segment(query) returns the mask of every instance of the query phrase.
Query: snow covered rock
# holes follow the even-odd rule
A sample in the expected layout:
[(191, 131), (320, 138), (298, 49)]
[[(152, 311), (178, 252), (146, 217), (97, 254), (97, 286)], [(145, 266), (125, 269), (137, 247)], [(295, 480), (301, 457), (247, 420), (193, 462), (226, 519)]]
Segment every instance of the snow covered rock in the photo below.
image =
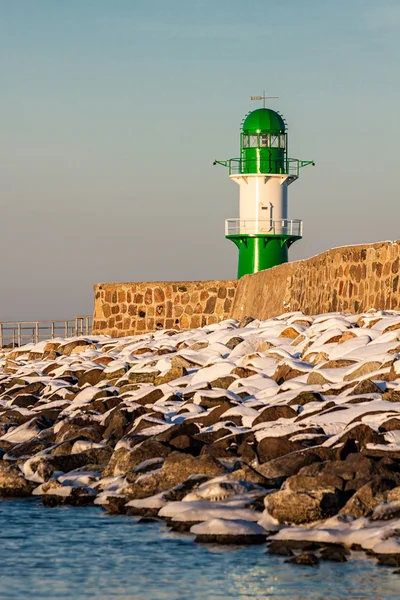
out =
[(190, 532), (196, 536), (195, 541), (199, 543), (210, 543), (244, 545), (261, 544), (265, 542), (266, 536), (266, 532), (261, 526), (256, 523), (245, 521), (239, 519), (235, 520), (228, 520), (220, 518), (215, 518), (191, 527)]

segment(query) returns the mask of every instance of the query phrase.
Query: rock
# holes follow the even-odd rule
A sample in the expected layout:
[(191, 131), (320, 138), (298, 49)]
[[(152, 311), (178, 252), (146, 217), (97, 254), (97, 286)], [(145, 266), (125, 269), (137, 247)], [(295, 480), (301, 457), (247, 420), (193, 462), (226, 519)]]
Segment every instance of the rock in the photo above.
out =
[(201, 452), (202, 448), (204, 447), (204, 443), (199, 440), (187, 435), (180, 435), (170, 440), (170, 445), (174, 448), (182, 452), (188, 453), (194, 456), (198, 456)]
[(321, 373), (317, 371), (312, 371), (308, 376), (307, 380), (307, 384), (310, 385), (321, 385), (332, 384), (332, 381), (327, 378)]
[(236, 367), (231, 371), (231, 375), (236, 375), (241, 379), (250, 377), (251, 376), (257, 374), (257, 373), (258, 372), (253, 369), (246, 367)]
[(42, 501), (43, 505), (50, 508), (61, 505), (80, 506), (85, 506), (92, 505), (96, 497), (95, 491), (89, 488), (81, 487), (73, 487), (68, 495), (62, 495), (49, 493), (42, 496)]
[(267, 553), (269, 554), (283, 556), (290, 557), (294, 556), (294, 553), (285, 541), (272, 541), (268, 546)]
[(320, 367), (326, 369), (336, 368), (340, 368), (350, 366), (354, 364), (358, 361), (353, 360), (343, 359), (337, 359), (335, 360), (329, 360)]
[(191, 492), (195, 490), (201, 485), (209, 480), (211, 476), (203, 475), (191, 475), (188, 479), (167, 491), (163, 495), (164, 499), (169, 502), (181, 501), (187, 495)]
[(157, 388), (155, 388), (152, 390), (147, 392), (142, 396), (138, 398), (135, 397), (135, 403), (141, 405), (141, 406), (145, 406), (149, 404), (153, 404), (159, 400), (164, 396), (164, 394), (161, 389)]
[(170, 489), (182, 483), (191, 476), (205, 475), (214, 477), (226, 473), (226, 469), (217, 461), (208, 455), (202, 455), (198, 457), (194, 457), (188, 454), (184, 454), (174, 451), (166, 457), (162, 469), (155, 473), (148, 475), (138, 483), (133, 483), (124, 489), (124, 493), (131, 499), (136, 499), (145, 498)]
[(400, 448), (396, 448), (392, 449), (390, 447), (382, 448), (364, 448), (363, 453), (368, 457), (376, 459), (384, 459), (382, 460), (389, 459), (395, 461), (400, 460)]
[(7, 459), (15, 459), (28, 458), (39, 452), (45, 450), (51, 446), (50, 443), (36, 437), (24, 442), (14, 445), (7, 453)]
[(143, 372), (128, 371), (127, 375), (128, 377), (129, 383), (149, 383), (154, 384), (156, 378), (159, 374), (159, 371), (141, 371)]
[(167, 430), (157, 434), (152, 438), (154, 442), (159, 442), (168, 444), (175, 438), (182, 436), (188, 436), (192, 437), (197, 435), (199, 432), (199, 428), (197, 424), (193, 422), (184, 422), (179, 424), (175, 424), (168, 428)]
[(221, 416), (231, 408), (232, 408), (232, 404), (224, 401), (219, 405), (213, 408), (208, 412), (194, 418), (186, 420), (189, 423), (195, 423), (203, 427), (209, 427), (215, 424), (220, 420)]
[(388, 491), (387, 496), (387, 501), (390, 502), (399, 502), (400, 500), (400, 486), (397, 486)]
[(281, 418), (290, 419), (297, 417), (297, 413), (294, 409), (289, 406), (282, 405), (284, 406), (271, 406), (264, 409), (256, 419), (252, 423), (253, 427), (259, 423), (275, 421)]
[(257, 446), (258, 444), (256, 439), (254, 433), (251, 432), (245, 436), (243, 441), (240, 444), (237, 450), (237, 455), (241, 458), (242, 462), (249, 464), (254, 461), (259, 462), (257, 451)]
[(139, 517), (138, 522), (139, 524), (156, 523), (160, 523), (161, 521), (161, 519), (149, 516), (145, 516), (140, 518)]
[(171, 451), (167, 446), (153, 439), (149, 439), (136, 446), (131, 450), (124, 448), (120, 448), (114, 451), (107, 466), (104, 471), (103, 476), (116, 476), (125, 475), (130, 472), (143, 462), (156, 458), (165, 458)]
[(382, 393), (380, 388), (372, 381), (368, 379), (365, 380), (361, 381), (354, 387), (354, 388), (352, 392), (353, 395), (360, 395), (365, 394), (376, 393), (380, 394)]
[(366, 445), (371, 443), (374, 444), (378, 444), (382, 443), (382, 436), (367, 425), (361, 422), (360, 424), (350, 428), (339, 438), (338, 443), (346, 443), (350, 438), (358, 442), (361, 448), (365, 448)]
[(231, 350), (232, 350), (238, 345), (245, 340), (242, 338), (238, 336), (234, 336), (228, 340), (225, 345)]
[(37, 484), (26, 480), (17, 466), (13, 465), (9, 465), (2, 460), (0, 463), (0, 498), (9, 497), (28, 497)]
[(229, 397), (221, 393), (221, 395), (215, 396), (200, 395), (200, 400), (198, 403), (200, 407), (207, 409), (219, 407), (224, 406), (231, 407), (235, 406), (229, 398)]
[(325, 363), (326, 364), (329, 360), (329, 355), (325, 352), (319, 351), (312, 351), (308, 353), (306, 351), (308, 349), (310, 342), (307, 343), (305, 350), (302, 355), (303, 360), (310, 363), (311, 364), (316, 365)]
[(387, 492), (396, 486), (396, 484), (393, 480), (387, 479), (383, 479), (379, 477), (375, 477), (370, 481), (357, 490), (347, 503), (343, 507), (340, 511), (341, 514), (350, 514), (357, 518), (369, 515), (377, 505), (385, 501), (387, 497)]
[(59, 346), (56, 348), (65, 356), (69, 356), (74, 352), (72, 351), (76, 349), (79, 347), (85, 347), (89, 346), (94, 347), (90, 343), (85, 340), (74, 340), (72, 341), (67, 343)]
[(208, 347), (209, 346), (209, 342), (207, 341), (203, 341), (205, 342), (195, 342), (195, 343), (190, 345), (189, 348), (191, 350), (200, 350)]
[(11, 406), (19, 407), (24, 408), (28, 408), (34, 406), (37, 402), (39, 397), (31, 394), (20, 393), (12, 399), (12, 401), (8, 404)]
[(289, 326), (284, 329), (279, 335), (280, 338), (296, 339), (300, 334), (298, 330), (291, 326)]
[(246, 464), (241, 464), (241, 468), (233, 470), (230, 477), (257, 484), (266, 488), (270, 487), (267, 479), (250, 466)]
[(160, 375), (155, 378), (154, 383), (156, 386), (164, 384), (186, 376), (188, 372), (186, 368), (182, 366), (180, 367), (174, 366), (164, 375)]
[(245, 316), (240, 320), (239, 327), (240, 328), (244, 328), (255, 320), (255, 318), (251, 316)]
[(235, 377), (231, 375), (227, 375), (227, 376), (220, 377), (210, 382), (211, 387), (214, 389), (228, 389), (229, 387), (236, 379)]
[(267, 479), (272, 487), (280, 487), (284, 480), (293, 475), (296, 475), (303, 467), (316, 463), (320, 463), (321, 459), (319, 455), (311, 451), (305, 450), (306, 451), (297, 452), (269, 461), (257, 467), (256, 470)]
[(114, 515), (127, 514), (128, 510), (127, 503), (127, 498), (122, 495), (117, 495), (111, 496), (111, 495), (107, 497), (107, 502), (102, 505), (105, 510), (109, 513)]
[(65, 426), (61, 427), (58, 431), (55, 437), (55, 442), (59, 443), (71, 440), (85, 439), (97, 443), (101, 442), (103, 438), (102, 432), (95, 428), (91, 426), (85, 427), (81, 427), (72, 424), (66, 423)]
[(82, 387), (86, 384), (93, 386), (97, 385), (101, 381), (103, 377), (103, 369), (99, 368), (93, 368), (84, 372), (79, 378), (79, 386)]
[(367, 361), (359, 367), (350, 373), (344, 376), (343, 381), (353, 381), (367, 374), (372, 373), (382, 368), (381, 362), (376, 361)]
[(333, 460), (328, 462), (324, 462), (316, 463), (306, 466), (299, 471), (299, 476), (304, 476), (317, 477), (323, 476), (330, 477), (334, 476), (340, 478), (343, 482), (344, 487), (342, 488), (346, 494), (351, 495), (366, 484), (374, 477), (391, 479), (396, 482), (398, 475), (394, 473), (386, 466), (382, 464), (376, 463), (362, 454), (358, 453), (348, 455), (344, 461)]
[(385, 401), (396, 402), (400, 402), (400, 390), (396, 389), (392, 389), (383, 393), (382, 398)]
[(330, 489), (307, 492), (294, 492), (283, 490), (271, 494), (266, 498), (268, 513), (280, 523), (293, 524), (301, 524), (313, 522), (336, 514), (339, 508), (339, 499), (337, 494)]
[[(201, 451), (202, 456), (206, 454), (216, 459), (226, 459), (231, 460), (232, 458), (237, 456), (237, 445), (235, 442), (231, 442), (228, 446), (223, 436), (222, 440), (222, 444), (219, 444), (219, 439), (212, 443), (204, 445)], [(223, 429), (218, 432), (224, 433), (224, 437), (230, 435), (230, 431)]]
[(290, 441), (284, 438), (274, 437), (265, 437), (258, 443), (257, 452), (260, 464), (280, 457), (296, 451), (302, 450), (303, 448), (300, 444)]
[(301, 554), (297, 556), (289, 559), (285, 561), (286, 563), (295, 564), (303, 566), (315, 566), (319, 564), (319, 560), (316, 555), (312, 554)]
[(284, 490), (295, 492), (303, 492), (312, 493), (316, 491), (320, 491), (329, 490), (333, 493), (344, 490), (344, 481), (338, 476), (330, 472), (329, 469), (325, 469), (325, 471), (314, 476), (310, 476), (298, 474), (288, 478), (283, 485)]
[(280, 365), (272, 376), (272, 380), (273, 379), (280, 385), (286, 381), (288, 381), (304, 374), (304, 372), (297, 369), (292, 368), (292, 367), (286, 364)]
[(229, 545), (239, 546), (250, 545), (260, 545), (265, 543), (266, 538), (266, 534), (253, 535), (249, 534), (241, 535), (220, 535), (206, 534), (208, 535), (197, 534), (195, 540), (196, 543), (212, 544)]
[(207, 455), (202, 455), (198, 457), (193, 457), (189, 455), (174, 451), (167, 456), (163, 468), (164, 476), (175, 485), (184, 481), (191, 475), (200, 475), (216, 476), (224, 474), (227, 470), (218, 461)]
[(106, 465), (109, 461), (112, 454), (112, 448), (105, 446), (101, 448), (93, 448), (74, 454), (54, 454), (42, 455), (43, 463), (47, 465), (55, 471), (62, 471), (66, 473), (72, 470), (78, 469), (90, 464), (97, 465)]
[(22, 395), (30, 394), (38, 397), (41, 393), (45, 387), (44, 383), (40, 381), (36, 382), (33, 382), (24, 386), (24, 387), (18, 390), (14, 393), (12, 391), (8, 392), (14, 396), (12, 397), (19, 397), (17, 396), (24, 394)]
[(347, 557), (351, 552), (346, 548), (344, 546), (332, 544), (332, 545), (322, 549), (320, 555), (321, 560), (336, 562), (347, 562)]
[[(127, 365), (121, 365), (121, 364), (113, 366), (111, 362), (104, 370), (103, 373), (104, 379), (109, 380), (119, 379), (123, 377), (128, 369)], [(120, 361), (115, 361), (118, 362)]]
[(340, 447), (338, 453), (338, 457), (340, 461), (344, 461), (350, 454), (354, 454), (358, 453), (359, 447), (358, 449), (358, 445), (356, 442), (353, 438), (348, 438), (350, 439), (347, 439), (343, 446)]
[(298, 405), (303, 406), (310, 402), (323, 402), (323, 399), (320, 393), (314, 392), (300, 392), (297, 396), (288, 402), (288, 406)]
[(176, 355), (172, 357), (171, 364), (172, 369), (176, 368), (181, 369), (181, 368), (186, 369), (192, 369), (199, 366), (197, 363), (190, 360), (180, 355)]
[(341, 337), (338, 342), (338, 344), (341, 344), (350, 339), (355, 339), (353, 338), (357, 337), (355, 333), (354, 332), (350, 330), (346, 330)]
[(380, 433), (381, 432), (385, 432), (397, 430), (400, 430), (400, 419), (399, 419), (395, 417), (390, 417), (387, 421), (383, 422), (379, 428)]
[(378, 564), (386, 566), (396, 567), (400, 567), (400, 554), (377, 554), (376, 557), (378, 561)]
[(121, 409), (117, 407), (112, 412), (107, 418), (104, 422), (104, 424), (106, 427), (103, 436), (105, 440), (112, 440), (119, 441), (123, 437), (127, 427), (129, 425), (130, 421)]
[(248, 545), (261, 544), (265, 543), (266, 537), (266, 532), (261, 526), (253, 522), (241, 520), (231, 520), (219, 518), (215, 518), (195, 525), (191, 527), (190, 532), (196, 535), (195, 541), (198, 543), (215, 543), (227, 545)]

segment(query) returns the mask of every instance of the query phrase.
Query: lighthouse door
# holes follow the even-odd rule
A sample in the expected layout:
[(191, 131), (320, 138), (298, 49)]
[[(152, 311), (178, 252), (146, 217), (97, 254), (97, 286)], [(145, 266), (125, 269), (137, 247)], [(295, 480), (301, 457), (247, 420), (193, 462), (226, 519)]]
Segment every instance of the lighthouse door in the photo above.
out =
[(274, 207), (272, 203), (264, 204), (261, 201), (259, 205), (259, 210), (260, 230), (264, 233), (270, 233), (273, 228), (273, 213)]

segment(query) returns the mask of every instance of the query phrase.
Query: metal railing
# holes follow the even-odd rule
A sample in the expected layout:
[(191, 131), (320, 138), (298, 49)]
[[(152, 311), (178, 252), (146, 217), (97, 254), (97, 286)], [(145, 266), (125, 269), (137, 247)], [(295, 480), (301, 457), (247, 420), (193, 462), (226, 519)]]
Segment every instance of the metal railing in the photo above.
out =
[(42, 340), (58, 338), (66, 338), (72, 336), (79, 336), (90, 335), (92, 330), (92, 316), (85, 315), (83, 316), (76, 316), (72, 319), (66, 320), (38, 321), (28, 321), (20, 322), (16, 321), (4, 322), (0, 322), (0, 348), (5, 347), (17, 347), (29, 343), (37, 343)]
[(297, 219), (293, 220), (284, 219), (276, 220), (267, 219), (263, 220), (259, 219), (246, 219), (233, 218), (225, 220), (225, 236), (245, 234), (252, 235), (258, 234), (273, 235), (284, 235), (298, 237), (302, 237), (303, 231), (303, 222)]
[(218, 164), (229, 168), (229, 175), (247, 174), (251, 174), (255, 175), (262, 174), (267, 176), (269, 174), (273, 175), (276, 174), (289, 175), (293, 178), (298, 177), (301, 168), (314, 163), (311, 161), (305, 161), (293, 158), (277, 159), (261, 157), (258, 159), (256, 158), (252, 159), (230, 158), (232, 159), (222, 161), (216, 160), (214, 164)]

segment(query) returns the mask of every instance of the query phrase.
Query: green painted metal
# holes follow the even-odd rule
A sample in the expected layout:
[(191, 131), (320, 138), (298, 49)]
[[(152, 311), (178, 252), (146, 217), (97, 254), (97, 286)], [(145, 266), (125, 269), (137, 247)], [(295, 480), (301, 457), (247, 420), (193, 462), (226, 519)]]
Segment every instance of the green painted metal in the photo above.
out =
[(298, 177), (300, 169), (313, 163), (313, 161), (305, 161), (293, 158), (288, 158), (288, 143), (287, 126), (282, 116), (277, 112), (267, 108), (259, 108), (249, 113), (242, 123), (240, 137), (240, 157), (226, 160), (215, 160), (213, 164), (218, 164), (229, 168), (229, 174), (286, 174)]
[(283, 119), (279, 113), (267, 108), (260, 108), (249, 113), (243, 123), (240, 137), (241, 161), (239, 174), (283, 174), (287, 173), (287, 160), (286, 150), (287, 142), (286, 127)]
[(277, 112), (268, 108), (260, 108), (248, 113), (243, 122), (241, 128), (243, 133), (253, 133), (273, 131), (282, 132), (286, 132), (286, 125), (282, 116)]
[[(306, 166), (314, 165), (314, 161), (307, 161), (291, 158), (286, 158), (286, 164), (285, 173), (283, 174), (299, 177), (300, 169)], [(243, 161), (239, 158), (232, 158), (227, 160), (215, 160), (213, 165), (220, 165), (229, 168), (229, 175), (243, 174), (243, 167), (242, 169)]]
[(244, 275), (254, 273), (288, 262), (288, 248), (297, 240), (302, 238), (299, 236), (277, 235), (256, 235), (236, 234), (225, 236), (229, 239), (239, 248), (238, 275), (238, 279)]

